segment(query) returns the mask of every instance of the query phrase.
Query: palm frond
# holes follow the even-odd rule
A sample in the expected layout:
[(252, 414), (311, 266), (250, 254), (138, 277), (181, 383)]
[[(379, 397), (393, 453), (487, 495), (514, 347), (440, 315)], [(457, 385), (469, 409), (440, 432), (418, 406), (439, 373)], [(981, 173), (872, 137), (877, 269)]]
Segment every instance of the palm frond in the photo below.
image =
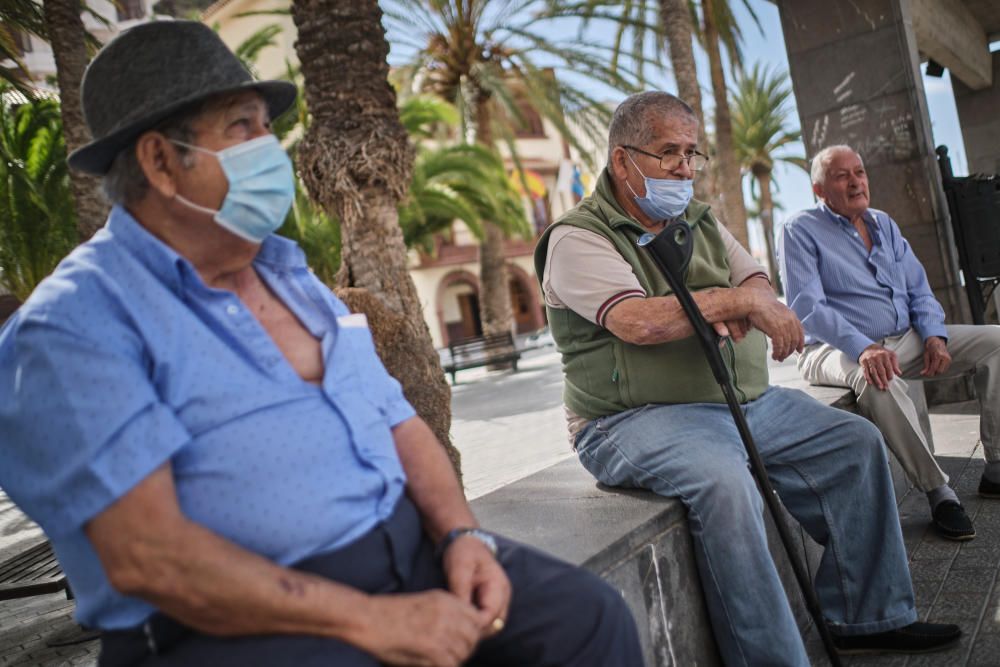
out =
[(53, 99), (16, 100), (7, 84), (0, 84), (0, 283), (23, 302), (38, 283), (53, 270), (59, 260), (75, 246), (77, 239), (75, 213), (66, 163), (66, 151), (63, 138), (58, 103)]

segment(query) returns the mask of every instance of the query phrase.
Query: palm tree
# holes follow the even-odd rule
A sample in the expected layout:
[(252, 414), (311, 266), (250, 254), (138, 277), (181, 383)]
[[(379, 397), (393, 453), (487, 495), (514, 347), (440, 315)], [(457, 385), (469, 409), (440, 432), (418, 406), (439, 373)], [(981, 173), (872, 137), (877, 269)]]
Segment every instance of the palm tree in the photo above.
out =
[[(412, 86), (453, 102), (461, 112), (466, 139), (490, 149), (506, 144), (517, 168), (521, 169), (514, 143), (517, 128), (525, 123), (526, 113), (536, 112), (554, 124), (561, 136), (585, 155), (589, 154), (566, 120), (571, 117), (582, 130), (600, 143), (610, 115), (605, 106), (585, 91), (553, 76), (552, 70), (538, 64), (540, 59), (566, 67), (577, 75), (603, 82), (628, 92), (636, 89), (637, 76), (611, 66), (609, 51), (575, 37), (558, 41), (554, 36), (566, 33), (559, 10), (540, 6), (535, 0), (389, 0), (386, 4), (387, 25), (396, 43), (414, 49), (415, 56), (408, 70)], [(504, 233), (491, 221), (486, 219), (480, 252), (481, 318), (484, 334), (499, 333), (511, 330), (512, 320), (504, 250)]]
[[(549, 0), (566, 14), (581, 17), (585, 26), (595, 19), (604, 18), (617, 24), (613, 46), (612, 64), (616, 67), (635, 67), (638, 63), (641, 80), (645, 82), (645, 55), (649, 47), (648, 42), (653, 42), (657, 52), (667, 51), (677, 88), (677, 95), (691, 106), (699, 122), (698, 142), (703, 152), (712, 153), (703, 111), (701, 88), (698, 80), (692, 40), (696, 34), (697, 10), (692, 0), (587, 0)], [(714, 175), (714, 170), (710, 168), (701, 172), (695, 182), (695, 197), (703, 201), (716, 203), (717, 197)]]
[[(742, 191), (742, 180), (739, 161), (735, 153), (727, 87), (721, 52), (721, 44), (725, 44), (734, 68), (740, 69), (742, 61), (741, 45), (742, 37), (728, 0), (702, 0), (702, 44), (708, 54), (715, 109), (715, 173), (722, 200), (722, 219), (734, 236), (744, 247), (748, 247), (747, 216)], [(748, 0), (742, 0), (759, 27), (760, 23)]]
[(30, 100), (20, 96), (4, 83), (0, 88), (0, 283), (20, 301), (24, 301), (34, 288), (76, 244), (76, 222), (66, 163), (66, 155), (58, 102), (51, 99)]
[[(746, 211), (742, 194), (739, 164), (733, 151), (732, 130), (720, 42), (725, 45), (735, 70), (739, 70), (742, 60), (741, 46), (742, 34), (727, 0), (700, 0), (701, 21), (698, 17), (698, 5), (692, 0), (548, 0), (560, 7), (563, 14), (581, 16), (586, 22), (597, 16), (617, 22), (618, 28), (613, 47), (616, 61), (624, 52), (629, 58), (629, 67), (642, 66), (648, 42), (653, 41), (662, 49), (664, 40), (668, 43), (679, 96), (692, 104), (700, 121), (699, 144), (709, 147), (701, 105), (701, 95), (691, 47), (692, 34), (696, 35), (708, 55), (715, 110), (713, 159), (708, 172), (703, 172), (696, 181), (697, 195), (716, 205), (720, 212), (720, 219), (743, 245), (747, 246)], [(759, 27), (760, 23), (748, 0), (741, 0)], [(646, 17), (658, 12), (661, 24), (653, 27)]]
[(400, 381), (406, 396), (448, 450), (455, 468), (459, 470), (459, 455), (450, 444), (450, 392), (426, 324), (413, 282), (407, 270), (407, 254), (398, 220), (398, 206), (405, 197), (415, 154), (399, 118), (394, 90), (388, 82), (387, 45), (381, 23), (382, 13), (376, 0), (293, 0), (292, 13), (298, 33), (296, 48), (305, 84), (305, 100), (312, 119), (297, 149), (297, 170), (312, 199), (340, 223), (342, 246), (338, 285), (344, 288), (338, 292), (348, 305), (367, 314), (379, 354), (390, 373)]
[[(18, 57), (13, 38), (13, 32), (31, 33), (48, 42), (53, 51), (61, 100), (60, 108), (63, 115), (63, 128), (67, 149), (71, 151), (91, 140), (84, 121), (79, 98), (79, 86), (91, 53), (100, 43), (84, 29), (81, 13), (87, 13), (107, 27), (109, 23), (80, 0), (45, 0), (44, 4), (36, 0), (5, 0), (0, 6), (0, 61), (7, 58), (16, 64), (12, 69), (0, 68), (0, 79), (13, 83), (31, 98), (31, 76)], [(107, 205), (99, 191), (99, 179), (74, 171), (70, 175), (76, 207), (79, 240), (85, 241), (105, 222)]]
[(0, 81), (10, 84), (27, 97), (33, 97), (30, 73), (20, 57), (20, 51), (17, 39), (31, 33), (43, 39), (45, 34), (45, 24), (41, 5), (35, 0), (5, 0), (0, 6), (0, 62), (7, 60), (13, 62), (13, 67), (0, 66)]
[[(80, 0), (44, 0), (43, 6), (46, 37), (52, 49), (56, 67), (64, 134), (68, 152), (90, 142), (91, 137), (84, 120), (80, 97), (80, 85), (84, 71), (90, 59), (88, 44), (93, 44), (93, 39), (85, 29), (81, 16), (83, 5)], [(73, 170), (70, 177), (77, 215), (78, 237), (81, 242), (87, 240), (104, 224), (108, 207), (100, 191), (100, 183), (97, 177)]]
[[(705, 152), (711, 153), (702, 105), (701, 89), (698, 81), (692, 41), (695, 34), (693, 12), (693, 7), (688, 0), (659, 0), (659, 8), (662, 25), (668, 46), (668, 51), (674, 76), (678, 89), (678, 96), (690, 105), (694, 110), (699, 122), (698, 142)], [(697, 198), (707, 202), (716, 203), (717, 195), (713, 168), (702, 171), (695, 181), (695, 193)]]
[(399, 210), (406, 247), (418, 247), (428, 253), (433, 253), (437, 234), (449, 232), (456, 220), (463, 222), (477, 239), (484, 239), (483, 220), (489, 220), (506, 234), (530, 237), (532, 231), (519, 193), (505, 171), (502, 158), (494, 151), (477, 144), (440, 145), (449, 141), (460, 119), (457, 108), (438, 97), (426, 95), (415, 95), (404, 100), (400, 106), (400, 120), (418, 149), (408, 195)]
[(789, 128), (786, 124), (792, 111), (786, 105), (792, 91), (787, 84), (787, 75), (782, 72), (772, 72), (758, 64), (747, 74), (738, 79), (736, 88), (733, 92), (732, 112), (734, 147), (743, 169), (752, 177), (751, 184), (752, 192), (759, 185), (760, 216), (763, 226), (772, 283), (778, 293), (782, 292), (773, 239), (773, 216), (774, 206), (771, 189), (773, 167), (776, 160), (787, 162), (809, 171), (804, 157), (775, 154), (781, 149), (800, 140), (802, 135), (799, 130)]
[(400, 210), (400, 221), (407, 247), (421, 247), (427, 252), (432, 252), (436, 233), (449, 232), (455, 220), (463, 222), (477, 239), (484, 240), (483, 220), (489, 220), (506, 235), (516, 234), (529, 238), (532, 232), (520, 195), (505, 172), (503, 162), (498, 154), (480, 145), (460, 144), (434, 149), (421, 149), (417, 156), (408, 196)]

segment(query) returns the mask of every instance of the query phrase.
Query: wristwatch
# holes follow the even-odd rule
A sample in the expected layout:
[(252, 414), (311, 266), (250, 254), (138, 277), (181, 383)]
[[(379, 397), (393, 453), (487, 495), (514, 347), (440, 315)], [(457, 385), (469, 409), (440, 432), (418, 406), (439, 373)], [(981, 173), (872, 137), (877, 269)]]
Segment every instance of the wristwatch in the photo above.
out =
[(497, 556), (498, 550), (497, 543), (494, 536), (478, 528), (463, 527), (454, 529), (448, 532), (438, 545), (436, 551), (439, 558), (443, 556), (448, 547), (458, 538), (467, 535), (475, 538), (481, 542), (489, 551), (494, 558)]

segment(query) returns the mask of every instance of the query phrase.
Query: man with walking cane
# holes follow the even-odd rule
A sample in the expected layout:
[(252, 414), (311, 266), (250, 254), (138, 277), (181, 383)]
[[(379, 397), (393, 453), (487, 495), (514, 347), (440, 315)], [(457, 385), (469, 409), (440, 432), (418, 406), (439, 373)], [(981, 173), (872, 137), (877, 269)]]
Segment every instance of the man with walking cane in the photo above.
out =
[(775, 298), (764, 273), (701, 202), (691, 200), (693, 175), (708, 161), (697, 149), (697, 120), (686, 103), (667, 93), (649, 92), (630, 97), (617, 108), (609, 132), (609, 160), (594, 193), (553, 225), (540, 239), (534, 260), (545, 296), (550, 326), (563, 358), (566, 405), (573, 444), (584, 466), (604, 484), (646, 488), (681, 500), (687, 508), (701, 578), (719, 650), (727, 665), (808, 665), (804, 645), (767, 547), (762, 499), (748, 470), (746, 449), (691, 324), (651, 256), (637, 245), (638, 238), (680, 218), (688, 224), (694, 245), (685, 281), (704, 317), (723, 338), (722, 357), (768, 475), (787, 509), (825, 550), (815, 579), (816, 594), (840, 652), (925, 652), (952, 646), (962, 634), (956, 625), (918, 623), (883, 441), (877, 429), (866, 420), (815, 402), (801, 392), (768, 386), (765, 335), (771, 339), (774, 359), (781, 360), (803, 347), (803, 330), (795, 315)]

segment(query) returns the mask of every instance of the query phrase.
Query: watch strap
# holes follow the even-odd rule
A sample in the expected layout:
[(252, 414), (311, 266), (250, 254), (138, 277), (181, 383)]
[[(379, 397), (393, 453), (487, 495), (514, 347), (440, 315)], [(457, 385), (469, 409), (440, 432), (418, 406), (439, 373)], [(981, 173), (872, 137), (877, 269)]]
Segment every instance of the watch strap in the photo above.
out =
[(471, 536), (479, 540), (490, 552), (495, 558), (497, 555), (497, 546), (496, 541), (492, 535), (478, 528), (470, 527), (461, 527), (453, 529), (447, 533), (437, 546), (436, 550), (436, 555), (440, 558), (451, 544), (460, 537), (467, 535)]

